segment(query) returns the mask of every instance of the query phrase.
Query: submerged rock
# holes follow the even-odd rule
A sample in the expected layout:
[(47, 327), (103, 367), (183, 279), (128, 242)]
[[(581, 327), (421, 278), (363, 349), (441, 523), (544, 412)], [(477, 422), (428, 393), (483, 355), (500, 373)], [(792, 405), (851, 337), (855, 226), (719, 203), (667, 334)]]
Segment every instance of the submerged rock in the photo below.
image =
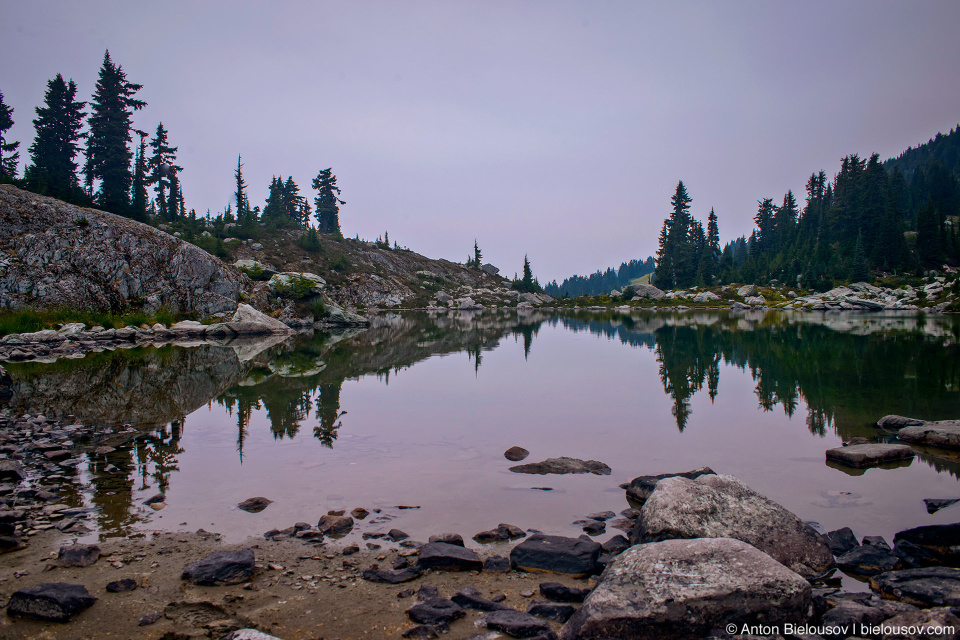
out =
[(195, 584), (202, 585), (224, 585), (237, 584), (252, 579), (255, 559), (253, 550), (248, 548), (236, 551), (219, 551), (211, 554), (199, 561), (188, 565), (184, 568), (181, 577)]
[(728, 538), (712, 538), (689, 540), (671, 540), (634, 547), (621, 554), (605, 571), (599, 583), (580, 608), (561, 630), (560, 637), (565, 640), (605, 640), (611, 638), (698, 638), (706, 636), (711, 629), (729, 624), (773, 624), (805, 621), (811, 604), (811, 587), (805, 580), (766, 554), (746, 543)]
[(559, 458), (551, 458), (543, 461), (510, 467), (510, 471), (517, 473), (536, 474), (580, 474), (591, 473), (597, 475), (610, 475), (611, 471), (610, 467), (600, 461), (590, 460), (586, 461), (574, 458), (561, 457)]
[(7, 608), (8, 615), (33, 618), (46, 621), (59, 622), (66, 622), (94, 604), (97, 599), (88, 593), (83, 585), (64, 583), (43, 583), (15, 591), (10, 599)]
[(510, 555), (511, 565), (514, 569), (571, 575), (575, 577), (585, 577), (597, 572), (597, 563), (601, 550), (601, 545), (585, 537), (575, 538), (535, 534), (513, 548)]
[(733, 476), (705, 475), (692, 480), (679, 477), (663, 479), (644, 505), (631, 538), (633, 544), (681, 538), (734, 538), (752, 545), (806, 578), (819, 576), (834, 566), (833, 555), (821, 535), (783, 507), (753, 490)]
[(931, 514), (935, 513), (940, 510), (954, 505), (960, 502), (960, 498), (953, 498), (949, 499), (923, 499), (928, 513)]

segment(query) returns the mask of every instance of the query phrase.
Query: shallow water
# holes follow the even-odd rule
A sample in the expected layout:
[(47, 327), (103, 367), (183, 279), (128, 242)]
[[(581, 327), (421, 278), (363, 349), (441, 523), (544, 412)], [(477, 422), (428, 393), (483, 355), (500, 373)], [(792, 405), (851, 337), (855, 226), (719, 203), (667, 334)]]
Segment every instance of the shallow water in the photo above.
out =
[[(580, 535), (576, 521), (593, 512), (628, 508), (621, 485), (639, 475), (686, 470), (705, 465), (734, 476), (826, 531), (848, 525), (859, 535), (892, 535), (905, 528), (960, 520), (960, 506), (928, 515), (922, 499), (960, 497), (958, 458), (927, 451), (906, 466), (859, 472), (826, 466), (823, 452), (854, 436), (881, 437), (871, 423), (890, 413), (933, 419), (960, 418), (960, 324), (956, 318), (872, 314), (767, 312), (575, 313), (562, 316), (491, 311), (438, 316), (416, 313), (383, 315), (369, 331), (306, 337), (293, 341), (222, 346), (139, 348), (49, 364), (11, 364), (17, 409), (110, 424), (134, 423), (147, 431), (130, 445), (79, 466), (70, 501), (98, 507), (96, 538), (127, 535), (150, 529), (208, 529), (234, 541), (304, 521), (314, 524), (329, 509), (381, 508), (350, 534), (399, 528), (421, 540), (434, 533), (459, 532), (466, 538), (504, 522), (553, 534)], [(512, 474), (502, 452), (516, 444), (531, 451), (527, 463), (561, 455), (602, 461), (612, 468), (611, 476)], [(275, 501), (260, 514), (245, 513), (235, 506), (253, 495)], [(140, 503), (162, 489), (168, 506), (156, 512)], [(603, 541), (619, 531), (609, 526)], [(121, 471), (106, 473), (108, 462)]]

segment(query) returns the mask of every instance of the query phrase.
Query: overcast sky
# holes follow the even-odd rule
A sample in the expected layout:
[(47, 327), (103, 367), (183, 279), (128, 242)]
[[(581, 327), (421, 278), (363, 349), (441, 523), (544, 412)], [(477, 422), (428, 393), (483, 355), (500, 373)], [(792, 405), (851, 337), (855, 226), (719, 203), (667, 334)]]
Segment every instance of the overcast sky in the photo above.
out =
[(162, 120), (178, 155), (186, 204), (201, 213), (223, 211), (231, 197), (237, 155), (242, 154), (251, 203), (262, 207), (272, 175), (292, 176), (305, 193), (319, 170), (331, 166), (344, 193), (340, 221), (345, 235), (373, 239), (382, 234), (425, 255), (464, 261), (477, 238), (485, 257), (509, 276), (520, 270), (526, 252), (541, 283), (652, 255), (678, 179), (685, 182), (699, 220), (715, 207), (723, 242), (751, 231), (757, 200), (794, 190), (802, 203), (806, 177), (821, 168), (832, 176), (846, 154), (892, 156), (960, 123), (960, 1), (740, 2), (544, 2), (522, 1), (180, 2), (0, 0), (0, 89), (17, 122), (7, 136), (20, 142), (23, 161), (34, 136), (32, 122), (49, 80), (59, 73), (78, 82), (82, 100), (90, 98), (106, 48), (149, 105), (135, 115), (135, 126), (153, 132)]

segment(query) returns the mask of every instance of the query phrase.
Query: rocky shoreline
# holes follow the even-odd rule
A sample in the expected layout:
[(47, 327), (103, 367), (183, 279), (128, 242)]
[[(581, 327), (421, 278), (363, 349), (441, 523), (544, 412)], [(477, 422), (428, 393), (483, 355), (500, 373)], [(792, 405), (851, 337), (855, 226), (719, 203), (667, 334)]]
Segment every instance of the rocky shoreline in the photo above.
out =
[[(202, 530), (80, 544), (94, 509), (66, 504), (81, 461), (107, 455), (136, 436), (134, 427), (104, 428), (58, 422), (41, 416), (14, 416), (7, 410), (0, 414), (0, 549), (0, 592), (8, 610), (0, 632), (5, 637), (32, 637), (46, 627), (60, 637), (252, 638), (380, 637), (521, 638), (729, 638), (906, 637), (890, 629), (952, 627), (952, 632), (931, 637), (958, 637), (960, 601), (960, 523), (919, 527), (896, 533), (892, 545), (876, 535), (858, 539), (849, 528), (823, 533), (735, 478), (703, 468), (681, 473), (638, 477), (624, 485), (624, 510), (589, 514), (579, 538), (547, 535), (505, 523), (475, 534), (469, 547), (459, 533), (439, 533), (417, 542), (400, 529), (384, 530), (393, 516), (373, 508), (328, 512), (313, 522), (299, 522), (237, 545), (221, 545), (219, 535)], [(560, 458), (517, 467), (517, 473), (604, 473), (602, 462)], [(879, 420), (879, 427), (928, 430), (945, 426), (889, 415)], [(836, 570), (868, 582), (873, 593), (843, 591)], [(256, 513), (269, 505), (270, 500), (256, 496), (237, 506)], [(365, 549), (339, 540), (360, 528)], [(515, 446), (504, 457), (522, 460), (527, 452)], [(607, 525), (623, 531), (600, 543)], [(162, 494), (143, 503), (162, 510)]]

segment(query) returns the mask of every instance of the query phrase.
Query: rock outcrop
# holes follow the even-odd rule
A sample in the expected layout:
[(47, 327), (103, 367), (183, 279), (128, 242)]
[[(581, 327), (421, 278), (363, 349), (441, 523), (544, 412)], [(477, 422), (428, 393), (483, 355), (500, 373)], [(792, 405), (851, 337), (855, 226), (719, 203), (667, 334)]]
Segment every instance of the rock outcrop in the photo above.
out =
[(76, 309), (122, 311), (135, 305), (150, 309), (166, 308), (172, 311), (192, 311), (204, 316), (231, 313), (236, 309), (239, 293), (249, 287), (249, 281), (243, 274), (197, 247), (147, 225), (99, 210), (84, 208), (3, 185), (0, 189), (0, 307), (13, 309), (60, 307)]

